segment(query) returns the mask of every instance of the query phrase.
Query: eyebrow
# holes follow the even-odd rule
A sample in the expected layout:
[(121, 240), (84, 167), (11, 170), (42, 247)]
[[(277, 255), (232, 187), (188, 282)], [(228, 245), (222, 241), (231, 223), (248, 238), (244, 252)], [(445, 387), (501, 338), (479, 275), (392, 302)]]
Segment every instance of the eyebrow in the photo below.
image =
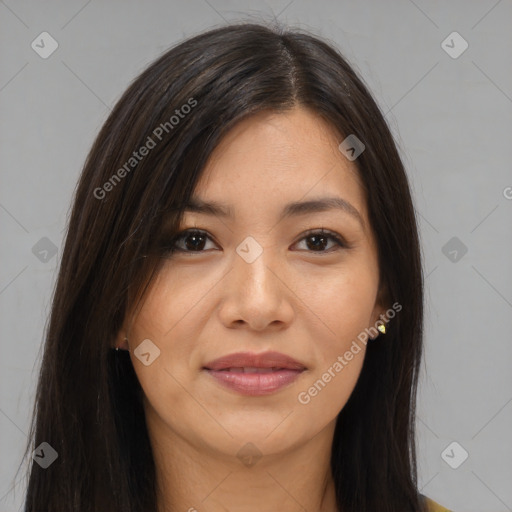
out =
[[(322, 197), (306, 201), (291, 202), (285, 205), (279, 217), (279, 221), (290, 217), (329, 211), (335, 209), (340, 210), (350, 215), (359, 221), (363, 228), (365, 228), (365, 223), (359, 211), (349, 202), (340, 197), (331, 196), (329, 197)], [(194, 196), (191, 200), (184, 205), (184, 212), (190, 212), (197, 213), (225, 218), (234, 218), (234, 213), (232, 208), (224, 204), (214, 201), (206, 202)]]

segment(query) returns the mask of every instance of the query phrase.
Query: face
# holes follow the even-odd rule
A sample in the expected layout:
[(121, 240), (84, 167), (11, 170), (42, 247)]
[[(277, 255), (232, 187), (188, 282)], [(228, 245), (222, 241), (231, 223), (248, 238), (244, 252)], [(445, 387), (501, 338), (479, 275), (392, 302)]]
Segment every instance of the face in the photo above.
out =
[[(286, 113), (260, 113), (239, 123), (224, 139), (211, 156), (193, 196), (199, 201), (221, 203), (230, 215), (217, 215), (187, 210), (179, 230), (190, 230), (174, 241), (175, 251), (169, 252), (138, 313), (126, 320), (120, 340), (127, 334), (133, 366), (144, 392), (148, 430), (172, 438), (180, 438), (200, 450), (232, 456), (249, 441), (264, 455), (278, 454), (308, 441), (327, 427), (331, 427), (352, 392), (361, 371), (366, 346), (356, 338), (376, 322), (385, 309), (379, 302), (379, 273), (375, 241), (370, 226), (365, 198), (356, 168), (337, 148), (342, 139), (317, 114), (298, 108)], [(273, 366), (236, 375), (240, 370), (209, 370), (212, 361), (238, 352), (260, 355), (272, 351), (287, 356), (299, 364), (293, 370), (286, 361), (270, 358), (252, 361), (230, 361), (231, 367)], [(341, 207), (307, 208), (298, 206), (285, 210), (289, 203), (314, 201), (328, 197), (338, 199)]]

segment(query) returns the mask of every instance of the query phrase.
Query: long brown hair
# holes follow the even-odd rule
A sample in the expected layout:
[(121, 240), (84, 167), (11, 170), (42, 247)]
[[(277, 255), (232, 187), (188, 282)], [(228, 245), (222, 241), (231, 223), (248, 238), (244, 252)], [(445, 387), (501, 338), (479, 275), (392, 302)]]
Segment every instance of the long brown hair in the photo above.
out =
[(310, 109), (324, 117), (339, 134), (355, 134), (365, 144), (365, 150), (355, 161), (365, 190), (371, 225), (377, 241), (381, 277), (391, 303), (397, 301), (404, 307), (389, 325), (384, 340), (368, 344), (362, 372), (350, 399), (338, 416), (332, 449), (331, 465), (338, 505), (345, 512), (422, 512), (424, 505), (416, 481), (415, 408), (418, 371), (422, 354), (423, 283), (417, 225), (405, 170), (383, 115), (361, 79), (334, 46), (304, 31), (252, 23), (239, 23), (211, 30), (188, 39), (168, 50), (133, 81), (114, 108), (90, 150), (76, 190), (46, 336), (27, 453), (46, 441), (58, 452), (58, 459), (46, 469), (32, 462), (28, 477), (25, 512), (147, 512), (156, 510), (155, 469), (141, 402), (142, 392), (127, 352), (116, 354), (111, 348), (127, 312), (138, 302), (162, 261), (161, 234), (164, 218), (167, 223), (167, 235), (177, 232), (182, 204), (188, 201), (210, 154), (234, 124), (253, 113), (264, 110), (283, 112), (299, 105)]

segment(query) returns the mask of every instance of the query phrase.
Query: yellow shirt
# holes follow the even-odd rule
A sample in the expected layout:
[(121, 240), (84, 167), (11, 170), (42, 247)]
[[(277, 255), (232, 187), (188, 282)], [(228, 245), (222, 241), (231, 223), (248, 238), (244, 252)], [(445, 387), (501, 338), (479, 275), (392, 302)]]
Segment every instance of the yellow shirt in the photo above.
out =
[(435, 502), (429, 498), (425, 496), (428, 507), (428, 511), (431, 512), (452, 512)]

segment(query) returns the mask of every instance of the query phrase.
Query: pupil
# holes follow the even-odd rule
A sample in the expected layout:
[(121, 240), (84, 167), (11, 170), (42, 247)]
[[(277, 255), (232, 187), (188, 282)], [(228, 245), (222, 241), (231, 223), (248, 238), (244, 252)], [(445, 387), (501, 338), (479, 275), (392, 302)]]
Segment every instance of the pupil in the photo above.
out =
[(200, 239), (204, 236), (200, 234), (191, 234), (185, 239), (188, 241), (192, 239), (193, 239), (197, 242), (199, 239), (199, 244), (193, 244), (195, 243), (190, 244), (188, 243), (186, 244), (188, 249), (192, 249), (192, 250), (196, 249), (201, 249), (202, 247)]
[[(325, 237), (316, 235), (314, 235), (308, 238), (311, 240), (321, 240), (325, 241)], [(317, 244), (319, 243), (313, 243), (313, 248), (316, 249), (320, 248), (321, 247)], [(325, 244), (321, 244), (322, 248), (324, 245)]]

